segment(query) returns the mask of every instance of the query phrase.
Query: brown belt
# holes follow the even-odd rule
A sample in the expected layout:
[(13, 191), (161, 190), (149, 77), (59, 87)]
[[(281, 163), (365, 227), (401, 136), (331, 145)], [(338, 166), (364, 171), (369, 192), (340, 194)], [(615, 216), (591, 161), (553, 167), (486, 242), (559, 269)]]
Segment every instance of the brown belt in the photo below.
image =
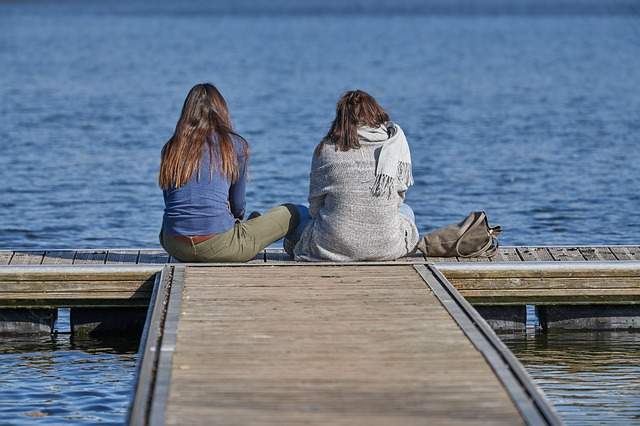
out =
[(188, 236), (176, 235), (172, 235), (172, 238), (190, 244), (198, 244), (207, 240), (219, 234), (215, 233), (212, 233), (212, 234), (201, 236)]

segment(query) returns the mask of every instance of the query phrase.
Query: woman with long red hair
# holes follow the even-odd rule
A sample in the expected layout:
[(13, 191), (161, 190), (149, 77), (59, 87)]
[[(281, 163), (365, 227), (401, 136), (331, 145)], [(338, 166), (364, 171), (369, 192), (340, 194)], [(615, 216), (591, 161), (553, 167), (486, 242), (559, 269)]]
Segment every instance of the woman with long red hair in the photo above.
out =
[(298, 209), (293, 205), (287, 204), (276, 207), (261, 215), (244, 221), (246, 174), (249, 155), (249, 148), (246, 140), (233, 131), (226, 102), (216, 87), (206, 83), (194, 86), (187, 96), (173, 135), (162, 149), (159, 179), (159, 185), (163, 191), (165, 206), (160, 241), (167, 252), (179, 260), (189, 262), (240, 262), (249, 260), (271, 243), (283, 237), (295, 229), (299, 222)]

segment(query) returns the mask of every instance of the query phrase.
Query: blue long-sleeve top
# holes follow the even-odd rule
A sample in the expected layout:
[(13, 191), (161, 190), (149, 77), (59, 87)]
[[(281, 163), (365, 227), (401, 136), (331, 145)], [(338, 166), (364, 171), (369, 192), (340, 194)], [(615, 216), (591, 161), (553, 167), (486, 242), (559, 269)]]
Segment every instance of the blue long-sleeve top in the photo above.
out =
[[(245, 202), (247, 159), (245, 155), (247, 142), (240, 136), (232, 134), (231, 139), (237, 156), (239, 171), (239, 179), (232, 184), (222, 173), (214, 160), (213, 172), (210, 173), (211, 156), (208, 144), (204, 144), (199, 169), (184, 186), (163, 191), (165, 206), (163, 218), (163, 233), (171, 235), (200, 236), (226, 232), (234, 226), (235, 221), (244, 216)], [(211, 139), (214, 151), (218, 149), (218, 140), (216, 134)]]

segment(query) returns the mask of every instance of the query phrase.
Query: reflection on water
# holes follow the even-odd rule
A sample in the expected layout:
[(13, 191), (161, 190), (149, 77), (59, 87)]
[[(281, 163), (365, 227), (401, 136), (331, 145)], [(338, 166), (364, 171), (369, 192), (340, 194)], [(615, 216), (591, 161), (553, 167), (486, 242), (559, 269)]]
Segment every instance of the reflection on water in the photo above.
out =
[(70, 335), (39, 337), (1, 338), (0, 343), (0, 364), (3, 368), (0, 377), (0, 424), (23, 424), (27, 423), (52, 424), (123, 423), (130, 399), (135, 370), (136, 354), (139, 342), (134, 339), (72, 339)]
[(628, 424), (640, 421), (640, 333), (618, 332), (586, 332), (584, 333), (550, 333), (531, 336), (515, 335), (501, 336), (502, 340), (513, 352), (522, 363), (535, 381), (542, 389), (567, 424), (583, 425), (588, 424)]

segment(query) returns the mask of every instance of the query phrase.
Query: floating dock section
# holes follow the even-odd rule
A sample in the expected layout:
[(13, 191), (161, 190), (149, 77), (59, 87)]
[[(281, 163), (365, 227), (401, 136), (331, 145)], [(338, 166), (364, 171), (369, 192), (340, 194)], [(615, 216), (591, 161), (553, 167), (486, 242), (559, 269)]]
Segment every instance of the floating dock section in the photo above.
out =
[(311, 264), (291, 262), (281, 250), (267, 249), (247, 264), (180, 264), (160, 250), (88, 250), (0, 251), (0, 334), (50, 333), (59, 307), (70, 308), (73, 334), (133, 333), (142, 336), (134, 400), (129, 413), (129, 424), (407, 424), (561, 424), (555, 412), (512, 354), (497, 337), (494, 330), (525, 331), (528, 305), (535, 305), (542, 329), (640, 329), (640, 246), (595, 246), (591, 247), (503, 247), (493, 259), (475, 259), (407, 257), (394, 262), (338, 264), (333, 263)]

